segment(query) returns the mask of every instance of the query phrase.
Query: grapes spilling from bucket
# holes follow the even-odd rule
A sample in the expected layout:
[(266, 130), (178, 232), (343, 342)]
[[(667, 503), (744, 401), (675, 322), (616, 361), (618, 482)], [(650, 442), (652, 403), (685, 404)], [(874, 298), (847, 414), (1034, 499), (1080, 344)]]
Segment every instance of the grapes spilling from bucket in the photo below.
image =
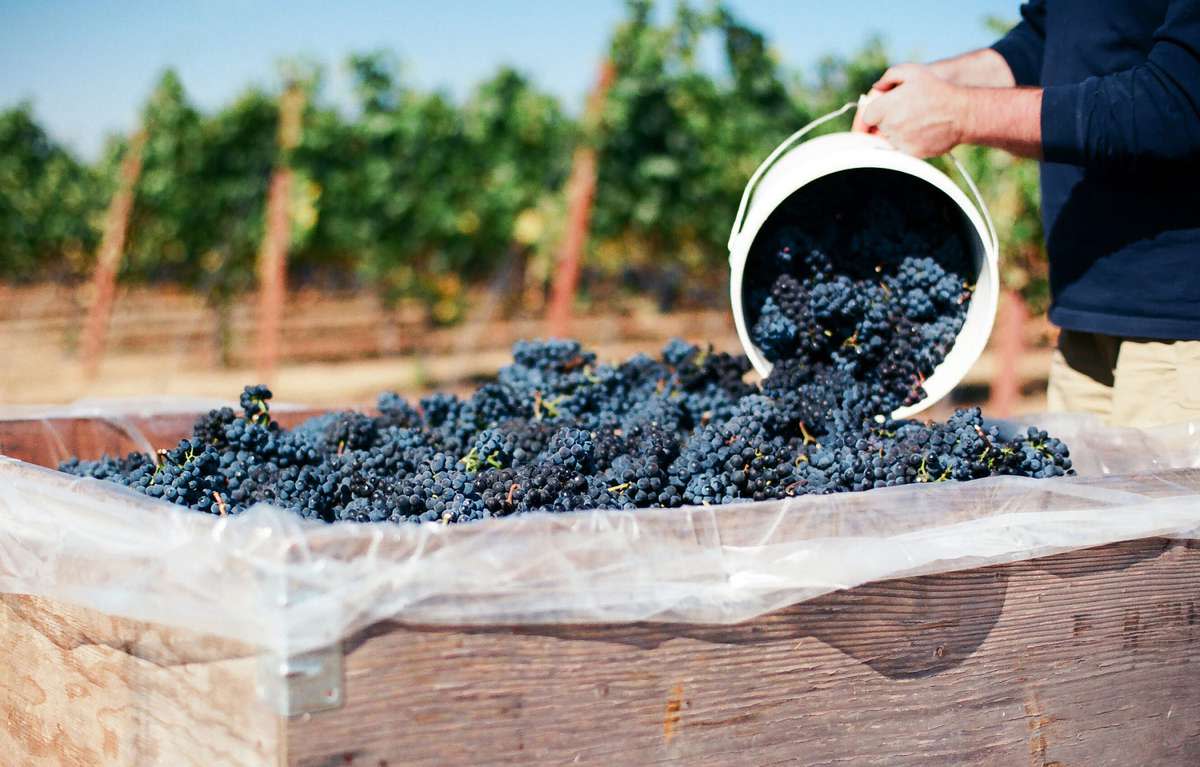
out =
[(959, 411), (945, 424), (875, 419), (862, 381), (838, 366), (816, 371), (782, 363), (762, 385), (747, 384), (748, 360), (672, 340), (656, 358), (640, 354), (618, 364), (605, 364), (572, 340), (516, 343), (512, 363), (466, 398), (436, 393), (414, 406), (392, 393), (380, 395), (375, 413), (337, 412), (315, 417), (289, 430), (272, 420), (270, 391), (260, 385), (244, 389), (240, 411), (224, 407), (199, 418), (190, 437), (158, 455), (63, 462), (62, 471), (122, 484), (146, 495), (217, 515), (235, 515), (262, 501), (317, 520), (455, 523), (541, 510), (622, 509), (759, 501), (914, 483), (934, 483), (1002, 474), (1047, 477), (1071, 472), (1066, 445), (1036, 429), (1010, 436), (984, 424), (977, 409)]
[(65, 462), (59, 468), (72, 474), (103, 479), (200, 511), (231, 516), (264, 501), (316, 520), (456, 523), (542, 510), (623, 509), (761, 501), (910, 484), (968, 480), (995, 475), (1056, 477), (1073, 471), (1066, 445), (1036, 428), (1012, 435), (984, 423), (978, 409), (959, 410), (945, 424), (895, 420), (888, 414), (923, 397), (922, 384), (944, 357), (963, 325), (971, 296), (971, 257), (957, 212), (923, 182), (893, 173), (856, 177), (856, 170), (810, 184), (779, 207), (757, 237), (745, 270), (743, 300), (753, 342), (774, 363), (771, 375), (757, 385), (746, 382), (750, 360), (673, 340), (655, 357), (638, 355), (619, 363), (603, 363), (573, 340), (518, 342), (510, 365), (466, 398), (438, 392), (413, 405), (393, 393), (381, 394), (374, 414), (335, 411), (284, 430), (271, 418), (269, 389), (255, 385), (242, 392), (240, 413), (226, 407), (199, 418), (190, 437), (158, 455)]
[(814, 372), (837, 372), (865, 385), (870, 407), (885, 413), (924, 398), (922, 386), (953, 345), (965, 321), (974, 282), (969, 251), (958, 211), (946, 196), (924, 182), (892, 172), (853, 171), (821, 179), (797, 193), (770, 218), (755, 241), (745, 271), (743, 297), (750, 338), (769, 362), (795, 365)]

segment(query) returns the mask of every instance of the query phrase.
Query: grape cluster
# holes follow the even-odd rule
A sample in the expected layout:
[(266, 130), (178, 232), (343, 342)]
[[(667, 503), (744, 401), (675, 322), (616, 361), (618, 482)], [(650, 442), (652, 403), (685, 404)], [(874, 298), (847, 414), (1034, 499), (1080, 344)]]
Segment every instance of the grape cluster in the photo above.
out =
[(435, 393), (414, 407), (392, 392), (380, 395), (376, 415), (348, 411), (325, 414), (285, 430), (270, 417), (271, 392), (264, 386), (246, 387), (239, 411), (218, 408), (199, 418), (190, 437), (157, 455), (63, 462), (61, 471), (111, 481), (151, 496), (215, 515), (236, 515), (258, 502), (272, 503), (307, 518), (326, 521), (455, 523), (540, 510), (626, 509), (763, 500), (912, 483), (964, 480), (997, 474), (1049, 477), (1071, 472), (1067, 446), (1038, 430), (1009, 436), (984, 423), (978, 410), (961, 410), (944, 425), (874, 418), (870, 386), (840, 367), (812, 368), (794, 360), (783, 360), (760, 386), (746, 383), (747, 359), (674, 340), (656, 358), (640, 354), (618, 364), (604, 364), (574, 341), (518, 342), (513, 363), (467, 398)]
[(969, 251), (956, 211), (942, 194), (922, 181), (886, 171), (855, 171), (829, 176), (801, 190), (773, 215), (754, 242), (745, 270), (744, 297), (751, 339), (769, 361), (796, 360), (807, 369), (843, 372), (867, 387), (871, 408), (882, 414), (923, 398), (922, 385), (953, 344), (962, 327), (972, 292)]
[(116, 483), (199, 511), (228, 516), (265, 501), (318, 521), (455, 523), (529, 512), (661, 507), (753, 501), (1001, 475), (1052, 477), (1073, 472), (1067, 446), (1037, 429), (1010, 436), (983, 422), (979, 409), (960, 410), (944, 424), (894, 420), (889, 413), (922, 397), (921, 384), (943, 358), (961, 328), (971, 295), (969, 257), (954, 210), (923, 182), (893, 174), (853, 180), (854, 171), (818, 181), (787, 201), (755, 241), (745, 279), (745, 302), (754, 342), (774, 363), (771, 375), (757, 386), (745, 382), (749, 360), (673, 339), (656, 358), (640, 354), (618, 364), (604, 364), (574, 340), (522, 341), (513, 346), (513, 362), (467, 398), (437, 392), (414, 406), (392, 392), (379, 396), (376, 415), (348, 411), (325, 414), (286, 431), (272, 420), (266, 386), (246, 387), (240, 410), (216, 409), (197, 420), (191, 437), (156, 455), (63, 462), (61, 471)]

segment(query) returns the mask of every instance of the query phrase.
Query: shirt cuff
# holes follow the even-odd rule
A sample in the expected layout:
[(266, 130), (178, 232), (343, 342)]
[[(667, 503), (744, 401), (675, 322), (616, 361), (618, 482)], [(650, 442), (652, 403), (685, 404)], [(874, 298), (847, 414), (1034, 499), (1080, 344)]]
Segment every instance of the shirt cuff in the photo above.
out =
[(1041, 125), (1043, 161), (1055, 163), (1082, 164), (1085, 156), (1084, 116), (1082, 107), (1083, 99), (1082, 88), (1088, 84), (1084, 83), (1047, 87), (1043, 89), (1040, 120)]

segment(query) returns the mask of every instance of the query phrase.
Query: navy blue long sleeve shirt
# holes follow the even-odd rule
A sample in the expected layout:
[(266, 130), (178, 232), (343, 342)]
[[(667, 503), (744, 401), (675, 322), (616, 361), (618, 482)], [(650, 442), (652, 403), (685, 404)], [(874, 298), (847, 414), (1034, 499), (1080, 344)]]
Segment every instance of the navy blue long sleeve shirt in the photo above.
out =
[(1019, 86), (1042, 86), (1042, 215), (1050, 259), (1051, 321), (1063, 328), (1120, 336), (1156, 339), (1200, 339), (1200, 0), (1034, 0), (1021, 6), (1022, 21), (993, 47), (1006, 60)]

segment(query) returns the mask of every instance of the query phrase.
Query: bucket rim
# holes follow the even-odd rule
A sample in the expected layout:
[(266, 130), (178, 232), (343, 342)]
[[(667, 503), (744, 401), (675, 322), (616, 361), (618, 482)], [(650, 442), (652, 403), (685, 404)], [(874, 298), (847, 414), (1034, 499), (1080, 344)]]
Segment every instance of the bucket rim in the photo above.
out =
[[(897, 408), (890, 415), (895, 419), (911, 418), (942, 399), (959, 383), (983, 351), (995, 320), (999, 290), (998, 252), (980, 211), (963, 190), (951, 177), (927, 161), (897, 150), (878, 137), (857, 133), (840, 132), (819, 136), (789, 149), (763, 176), (750, 203), (740, 232), (730, 243), (730, 296), (736, 331), (744, 351), (761, 377), (766, 378), (774, 368), (750, 338), (742, 298), (744, 276), (751, 246), (775, 210), (796, 192), (822, 178), (853, 170), (884, 170), (902, 173), (925, 181), (949, 197), (969, 223), (978, 253), (982, 253), (971, 303), (980, 307), (982, 322), (977, 322), (969, 338), (961, 329), (951, 349), (926, 380), (927, 395), (914, 404)], [(947, 385), (943, 367), (953, 353), (958, 371)], [(935, 383), (940, 391), (929, 391), (929, 382)], [(770, 183), (778, 178), (788, 178), (788, 183)], [(805, 162), (806, 168), (799, 163), (802, 155)]]

